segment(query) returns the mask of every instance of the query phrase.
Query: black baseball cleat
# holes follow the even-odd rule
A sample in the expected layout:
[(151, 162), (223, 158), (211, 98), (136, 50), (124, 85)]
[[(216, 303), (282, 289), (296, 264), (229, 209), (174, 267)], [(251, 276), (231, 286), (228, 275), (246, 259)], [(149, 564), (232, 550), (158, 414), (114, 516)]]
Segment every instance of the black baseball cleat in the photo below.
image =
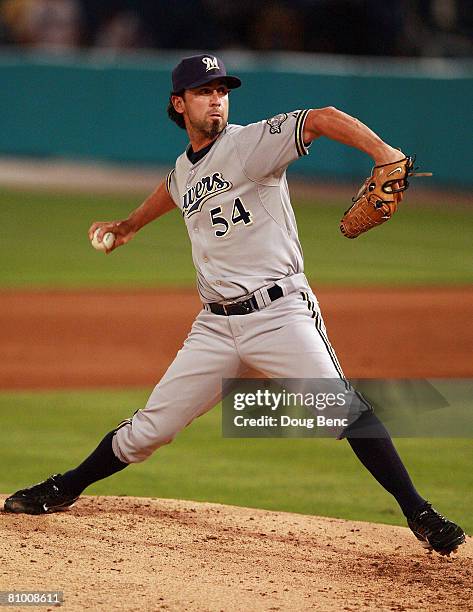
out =
[(442, 555), (449, 555), (457, 550), (458, 546), (465, 543), (465, 534), (461, 527), (444, 517), (433, 508), (430, 503), (425, 502), (413, 515), (408, 521), (408, 525), (418, 539), (426, 549), (433, 550)]
[(25, 489), (21, 489), (5, 500), (4, 507), (4, 511), (13, 513), (42, 514), (57, 512), (66, 510), (76, 502), (79, 496), (61, 490), (60, 480), (61, 474), (55, 474), (44, 481)]

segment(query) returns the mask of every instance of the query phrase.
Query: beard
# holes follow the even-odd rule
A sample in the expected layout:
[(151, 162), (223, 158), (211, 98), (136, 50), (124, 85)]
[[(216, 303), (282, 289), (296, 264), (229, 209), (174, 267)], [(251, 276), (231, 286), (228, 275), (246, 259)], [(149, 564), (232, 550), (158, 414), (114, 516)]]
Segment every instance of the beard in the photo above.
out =
[(210, 126), (207, 131), (206, 134), (209, 138), (213, 139), (218, 136), (219, 133), (224, 129), (225, 125), (223, 118), (221, 119), (212, 119), (211, 122)]
[(212, 118), (207, 120), (196, 122), (191, 122), (191, 125), (194, 130), (200, 133), (207, 138), (212, 140), (216, 138), (225, 127), (227, 122), (222, 118)]

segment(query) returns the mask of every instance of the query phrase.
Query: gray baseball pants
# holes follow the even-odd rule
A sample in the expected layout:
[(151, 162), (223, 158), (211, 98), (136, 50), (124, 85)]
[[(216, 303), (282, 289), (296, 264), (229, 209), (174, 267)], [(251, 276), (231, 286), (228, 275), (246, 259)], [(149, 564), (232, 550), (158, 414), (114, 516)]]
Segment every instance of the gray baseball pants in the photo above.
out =
[(276, 282), (283, 288), (284, 296), (271, 303), (264, 288), (256, 293), (258, 303), (267, 306), (256, 312), (244, 315), (221, 316), (203, 309), (197, 317), (186, 340), (163, 377), (152, 392), (145, 407), (119, 427), (113, 439), (113, 450), (118, 459), (126, 463), (142, 462), (158, 448), (171, 442), (178, 433), (195, 419), (213, 408), (221, 399), (222, 379), (242, 377), (247, 369), (254, 368), (270, 378), (296, 379), (323, 378), (337, 379), (344, 376), (328, 338), (318, 303), (303, 274), (298, 274)]

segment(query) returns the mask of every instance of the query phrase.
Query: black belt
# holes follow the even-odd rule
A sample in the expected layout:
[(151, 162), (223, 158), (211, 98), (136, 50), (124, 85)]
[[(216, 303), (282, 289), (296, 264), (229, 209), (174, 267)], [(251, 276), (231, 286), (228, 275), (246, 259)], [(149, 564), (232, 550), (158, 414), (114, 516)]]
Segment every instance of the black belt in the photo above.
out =
[[(255, 297), (253, 293), (251, 297), (244, 301), (224, 305), (217, 303), (212, 303), (206, 304), (212, 313), (225, 316), (238, 315), (242, 315), (251, 313), (260, 310)], [(268, 295), (272, 303), (273, 302), (283, 296), (283, 291), (281, 287), (275, 284), (267, 290)]]

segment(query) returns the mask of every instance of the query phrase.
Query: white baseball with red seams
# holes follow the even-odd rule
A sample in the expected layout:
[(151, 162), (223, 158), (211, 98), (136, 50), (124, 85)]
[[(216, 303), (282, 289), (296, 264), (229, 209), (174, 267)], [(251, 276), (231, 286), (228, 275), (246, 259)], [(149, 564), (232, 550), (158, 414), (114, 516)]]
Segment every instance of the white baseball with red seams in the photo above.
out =
[(103, 237), (102, 241), (98, 241), (98, 234), (101, 228), (97, 228), (92, 239), (91, 243), (94, 249), (105, 252), (109, 250), (113, 245), (115, 241), (115, 236), (112, 232), (107, 232)]

